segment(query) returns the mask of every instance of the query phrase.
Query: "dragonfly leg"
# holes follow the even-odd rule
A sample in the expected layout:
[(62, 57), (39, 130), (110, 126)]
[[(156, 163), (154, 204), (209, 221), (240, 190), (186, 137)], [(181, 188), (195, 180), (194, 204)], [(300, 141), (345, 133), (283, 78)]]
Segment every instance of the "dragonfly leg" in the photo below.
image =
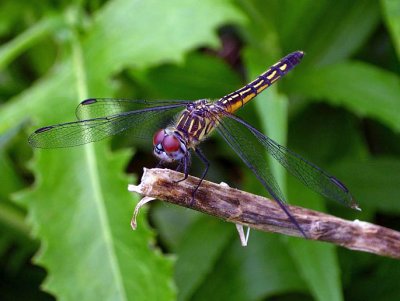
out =
[(164, 162), (160, 160), (157, 165), (156, 168), (163, 168), (164, 166)]
[(191, 207), (194, 204), (195, 196), (196, 193), (201, 184), (208, 172), (208, 171), (210, 164), (208, 160), (199, 148), (195, 148), (195, 152), (196, 154), (205, 165), (205, 168), (203, 172), (199, 182), (192, 193), (192, 198), (190, 204)]
[(189, 170), (189, 161), (190, 163), (189, 153), (186, 154), (179, 163), (177, 170), (181, 169), (183, 166), (184, 177), (181, 179), (174, 182), (177, 183), (184, 181), (188, 178)]
[(183, 171), (182, 170), (182, 166), (183, 167), (182, 161), (179, 161), (179, 162), (175, 170), (179, 172)]
[[(185, 172), (185, 165), (187, 165), (187, 164), (186, 160), (188, 159), (182, 158), (184, 159), (180, 160), (175, 170), (181, 172)], [(185, 179), (188, 177), (184, 178)]]

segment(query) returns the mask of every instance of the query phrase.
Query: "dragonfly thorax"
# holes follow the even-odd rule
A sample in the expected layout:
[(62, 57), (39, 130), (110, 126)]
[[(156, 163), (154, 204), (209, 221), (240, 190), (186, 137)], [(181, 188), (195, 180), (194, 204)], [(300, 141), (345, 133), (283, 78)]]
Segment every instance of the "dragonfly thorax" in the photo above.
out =
[(153, 137), (153, 147), (154, 145), (153, 151), (154, 155), (162, 161), (169, 162), (177, 161), (183, 159), (187, 155), (187, 151), (186, 142), (176, 129), (170, 127), (165, 129), (161, 129), (156, 132)]
[(179, 116), (175, 125), (176, 130), (185, 138), (187, 149), (195, 149), (198, 144), (210, 135), (213, 130), (218, 124), (218, 120), (222, 112), (222, 108), (214, 103), (208, 101), (204, 99), (202, 99), (189, 104), (188, 104), (186, 108)]

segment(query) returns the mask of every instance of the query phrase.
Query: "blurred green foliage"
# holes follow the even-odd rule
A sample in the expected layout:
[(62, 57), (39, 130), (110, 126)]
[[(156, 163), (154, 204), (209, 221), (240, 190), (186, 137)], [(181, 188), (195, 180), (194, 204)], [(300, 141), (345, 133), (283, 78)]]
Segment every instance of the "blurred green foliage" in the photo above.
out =
[[(157, 99), (184, 99), (217, 98), (240, 87), (287, 53), (298, 49), (307, 52), (303, 62), (280, 83), (258, 97), (240, 114), (270, 136), (335, 174), (345, 182), (358, 200), (363, 212), (357, 213), (322, 199), (285, 175), (274, 165), (276, 175), (293, 203), (351, 219), (357, 218), (400, 230), (398, 193), (400, 184), (400, 0), (365, 1), (218, 0), (189, 1), (125, 0), (50, 1), (30, 2), (3, 0), (0, 5), (0, 300), (7, 300), (230, 300), (400, 300), (400, 263), (394, 260), (342, 249), (330, 245), (253, 231), (248, 248), (240, 247), (233, 225), (183, 209), (160, 203), (151, 204), (149, 213), (141, 212), (138, 231), (132, 232), (129, 225), (132, 210), (137, 200), (125, 190), (129, 182), (137, 181), (140, 168), (156, 166), (150, 149), (138, 144), (134, 149), (125, 138), (70, 149), (52, 150), (32, 150), (27, 143), (27, 135), (36, 127), (73, 120), (75, 106), (85, 97), (115, 97)], [(214, 137), (203, 143), (212, 165), (208, 178), (261, 194), (265, 194), (253, 176), (220, 138)], [(199, 174), (201, 166), (194, 162), (193, 174)]]

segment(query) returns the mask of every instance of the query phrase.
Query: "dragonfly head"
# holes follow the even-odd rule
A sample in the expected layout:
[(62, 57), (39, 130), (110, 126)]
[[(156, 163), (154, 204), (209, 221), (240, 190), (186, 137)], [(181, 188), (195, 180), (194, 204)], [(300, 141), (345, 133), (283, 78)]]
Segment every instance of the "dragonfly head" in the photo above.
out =
[(156, 157), (163, 161), (170, 162), (176, 161), (182, 159), (186, 155), (187, 151), (186, 143), (182, 137), (172, 128), (167, 128), (165, 129), (161, 129), (156, 132), (153, 137), (153, 147), (154, 145), (153, 151)]

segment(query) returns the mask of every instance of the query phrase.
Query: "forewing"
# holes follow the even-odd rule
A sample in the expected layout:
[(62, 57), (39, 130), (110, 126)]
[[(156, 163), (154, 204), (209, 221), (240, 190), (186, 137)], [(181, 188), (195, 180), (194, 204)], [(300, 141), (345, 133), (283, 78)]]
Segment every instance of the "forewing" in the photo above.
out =
[(29, 142), (33, 147), (42, 148), (59, 148), (75, 146), (101, 140), (107, 137), (127, 131), (134, 138), (152, 139), (152, 136), (157, 129), (165, 127), (172, 122), (175, 115), (184, 108), (185, 104), (181, 103), (176, 104), (162, 105), (144, 108), (133, 111), (116, 114), (109, 116), (71, 122), (44, 127), (37, 130), (29, 137)]
[(171, 101), (153, 100), (136, 100), (126, 99), (104, 98), (91, 98), (83, 101), (77, 106), (76, 111), (76, 116), (78, 120), (84, 120), (111, 116), (134, 111), (140, 111), (146, 109), (156, 108), (161, 106), (166, 107), (178, 105), (184, 106), (184, 105), (188, 104), (188, 101), (183, 101), (175, 100)]
[[(303, 158), (294, 152), (280, 145), (260, 132), (256, 129), (238, 117), (230, 114), (226, 112), (222, 125), (222, 136), (227, 131), (223, 129), (229, 128), (229, 132), (241, 132), (241, 140), (235, 143), (245, 158), (252, 166), (253, 171), (259, 178), (264, 185), (263, 180), (268, 185), (273, 192), (277, 192), (279, 197), (279, 191), (275, 182), (269, 182), (272, 180), (270, 172), (266, 170), (265, 164), (260, 165), (260, 161), (266, 161), (260, 158), (260, 154), (254, 154), (253, 148), (260, 145), (283, 166), (295, 177), (311, 189), (326, 197), (339, 202), (354, 209), (358, 209), (356, 202), (345, 185), (336, 178)], [(241, 141), (246, 139), (250, 141)]]

